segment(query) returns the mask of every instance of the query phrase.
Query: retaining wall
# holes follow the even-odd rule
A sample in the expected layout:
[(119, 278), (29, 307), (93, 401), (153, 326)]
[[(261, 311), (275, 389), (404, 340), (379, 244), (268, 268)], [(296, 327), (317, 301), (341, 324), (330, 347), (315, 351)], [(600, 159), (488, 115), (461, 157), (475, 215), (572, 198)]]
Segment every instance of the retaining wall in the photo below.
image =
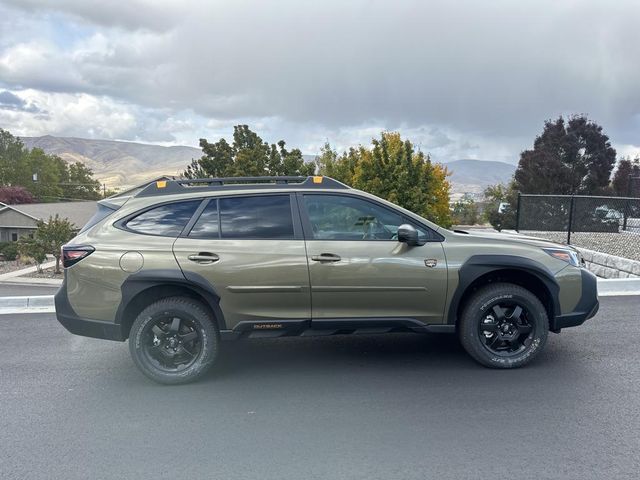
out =
[(587, 268), (596, 275), (603, 278), (640, 278), (640, 261), (632, 260), (587, 249), (576, 247), (582, 254), (586, 263)]

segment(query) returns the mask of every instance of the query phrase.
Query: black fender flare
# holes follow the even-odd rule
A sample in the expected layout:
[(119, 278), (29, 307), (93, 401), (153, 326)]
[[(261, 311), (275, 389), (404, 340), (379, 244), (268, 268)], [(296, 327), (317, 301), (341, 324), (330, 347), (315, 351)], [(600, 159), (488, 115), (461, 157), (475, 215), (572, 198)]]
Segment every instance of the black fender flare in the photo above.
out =
[(447, 319), (447, 324), (455, 324), (457, 320), (457, 311), (464, 294), (469, 286), (480, 277), (490, 272), (507, 269), (523, 271), (533, 275), (541, 281), (551, 296), (554, 316), (560, 315), (559, 292), (559, 286), (552, 272), (541, 263), (529, 258), (515, 255), (486, 255), (482, 254), (470, 256), (458, 270), (459, 282), (450, 302)]
[(156, 269), (141, 271), (131, 275), (125, 280), (121, 286), (121, 301), (116, 313), (115, 324), (122, 325), (124, 320), (124, 313), (133, 299), (146, 290), (155, 287), (179, 286), (188, 288), (203, 298), (214, 313), (220, 330), (226, 329), (226, 325), (223, 313), (219, 305), (220, 298), (212, 284), (202, 276), (192, 272), (184, 272), (179, 269)]

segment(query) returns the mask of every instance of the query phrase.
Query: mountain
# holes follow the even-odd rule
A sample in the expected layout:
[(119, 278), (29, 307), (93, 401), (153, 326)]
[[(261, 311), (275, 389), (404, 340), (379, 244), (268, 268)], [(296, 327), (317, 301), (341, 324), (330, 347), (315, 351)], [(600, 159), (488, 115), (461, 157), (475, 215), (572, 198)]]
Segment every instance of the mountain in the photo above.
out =
[(482, 192), (486, 186), (498, 183), (506, 183), (511, 179), (516, 169), (515, 165), (509, 164), (504, 162), (469, 159), (459, 160), (444, 163), (452, 174), (449, 178), (452, 184), (452, 193), (471, 193), (478, 194)]
[[(202, 153), (199, 148), (183, 146), (173, 146), (169, 147), (121, 141), (99, 140), (69, 137), (56, 137), (48, 135), (40, 137), (21, 137), (22, 142), (29, 148), (39, 147), (47, 153), (57, 155), (69, 162), (80, 161), (92, 169), (96, 178), (110, 188), (124, 188), (142, 183), (149, 179), (163, 175), (180, 175), (192, 159), (201, 157)], [(451, 172), (452, 193), (460, 195), (465, 192), (480, 194), (487, 185), (508, 181), (516, 170), (514, 165), (496, 161), (472, 160), (457, 160), (445, 164)], [(304, 155), (305, 162), (309, 162), (315, 159), (315, 155)]]
[(106, 140), (98, 140), (69, 137), (56, 137), (48, 135), (40, 137), (20, 137), (24, 144), (29, 148), (39, 147), (47, 153), (57, 155), (67, 161), (72, 162), (80, 161), (92, 169), (96, 178), (111, 188), (127, 187), (139, 184), (149, 179), (162, 175), (176, 175), (181, 173), (193, 158), (198, 158), (202, 156), (202, 151), (198, 148), (183, 146), (173, 146), (169, 147), (129, 142)]

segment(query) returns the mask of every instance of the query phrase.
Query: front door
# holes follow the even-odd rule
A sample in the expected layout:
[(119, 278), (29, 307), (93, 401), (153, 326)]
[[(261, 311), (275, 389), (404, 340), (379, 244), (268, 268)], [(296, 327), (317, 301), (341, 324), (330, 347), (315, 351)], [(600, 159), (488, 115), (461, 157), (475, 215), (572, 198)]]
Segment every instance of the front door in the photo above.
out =
[(309, 281), (306, 253), (297, 211), (292, 208), (292, 195), (278, 194), (234, 196), (210, 200), (188, 233), (177, 239), (174, 245), (174, 253), (182, 271), (198, 274), (210, 283), (220, 298), (220, 307), (225, 317), (227, 328), (232, 329), (240, 322), (262, 322), (310, 319), (310, 304)]
[[(425, 323), (441, 323), (447, 294), (447, 268), (443, 248), (438, 236), (426, 227), (418, 225), (400, 212), (378, 203), (352, 194), (302, 194), (300, 201), (307, 248), (312, 296), (312, 323), (317, 320), (392, 319), (410, 319)], [(412, 247), (397, 241), (397, 229), (403, 223), (414, 223), (426, 244)]]

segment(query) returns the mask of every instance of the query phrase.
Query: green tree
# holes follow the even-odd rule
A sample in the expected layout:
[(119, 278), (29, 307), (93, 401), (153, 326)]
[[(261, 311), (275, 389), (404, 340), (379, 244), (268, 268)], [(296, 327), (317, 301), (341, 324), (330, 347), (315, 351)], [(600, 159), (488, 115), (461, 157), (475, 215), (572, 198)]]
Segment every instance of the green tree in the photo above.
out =
[[(504, 229), (513, 229), (516, 227), (517, 201), (518, 192), (513, 181), (508, 184), (498, 184), (489, 186), (485, 189), (484, 194), (486, 202), (484, 213), (485, 220), (491, 224), (496, 230), (500, 231)], [(501, 204), (506, 208), (501, 209)]]
[(320, 155), (316, 157), (316, 163), (318, 172), (324, 175), (335, 179), (349, 185), (353, 185), (356, 168), (361, 160), (363, 148), (352, 148), (340, 155), (332, 148), (329, 143), (326, 143), (321, 150)]
[(45, 222), (41, 220), (37, 222), (37, 229), (35, 235), (35, 241), (40, 245), (46, 253), (54, 256), (56, 260), (55, 269), (55, 273), (60, 273), (60, 263), (61, 247), (74, 236), (75, 227), (67, 218), (60, 218), (57, 213), (55, 217), (51, 217)]
[(449, 207), (449, 195), (450, 185), (447, 179), (449, 174), (445, 167), (439, 164), (432, 163), (429, 156), (415, 150), (410, 140), (402, 140), (400, 134), (395, 132), (382, 132), (380, 139), (373, 139), (371, 147), (351, 148), (340, 156), (326, 144), (316, 162), (320, 173), (362, 190), (369, 192), (393, 202), (445, 227), (451, 226), (451, 213)]
[(15, 168), (28, 153), (20, 139), (15, 137), (5, 130), (0, 129), (0, 185), (5, 186), (12, 185), (14, 184), (13, 180), (15, 172)]
[(640, 196), (640, 187), (635, 185), (640, 185), (640, 157), (637, 157), (633, 160), (627, 157), (620, 160), (611, 182), (611, 186), (614, 193), (619, 196)]
[(71, 163), (66, 166), (65, 177), (62, 186), (64, 193), (64, 197), (71, 199), (97, 200), (101, 198), (101, 183), (93, 178), (93, 171), (80, 162)]
[[(60, 158), (56, 156), (49, 156), (41, 148), (34, 148), (17, 164), (12, 184), (23, 186), (29, 190), (33, 196), (42, 201), (46, 202), (57, 201), (64, 196), (64, 190), (60, 184), (65, 179), (66, 167), (66, 163)], [(35, 173), (36, 176), (35, 181), (33, 176)]]
[(204, 155), (199, 159), (193, 160), (184, 173), (185, 178), (214, 177), (256, 176), (273, 175), (313, 175), (314, 165), (305, 163), (301, 151), (297, 149), (287, 150), (283, 139), (276, 144), (269, 144), (262, 139), (246, 125), (234, 126), (233, 142), (231, 146), (224, 138), (214, 143), (210, 143), (205, 139), (200, 139), (200, 145)]
[(81, 199), (94, 200), (100, 198), (100, 183), (93, 178), (91, 169), (79, 162), (68, 164), (58, 156), (46, 154), (42, 149), (36, 148), (30, 150), (25, 148), (21, 141), (4, 130), (0, 129), (0, 187), (25, 187), (37, 200), (47, 202), (58, 201), (62, 199)]
[(515, 175), (516, 189), (522, 193), (545, 194), (576, 194), (595, 195), (605, 193), (608, 188), (610, 175), (615, 162), (616, 153), (608, 138), (602, 131), (602, 127), (582, 116), (571, 116), (567, 123), (561, 116), (555, 121), (545, 121), (543, 132), (535, 139), (533, 149), (522, 151)]

